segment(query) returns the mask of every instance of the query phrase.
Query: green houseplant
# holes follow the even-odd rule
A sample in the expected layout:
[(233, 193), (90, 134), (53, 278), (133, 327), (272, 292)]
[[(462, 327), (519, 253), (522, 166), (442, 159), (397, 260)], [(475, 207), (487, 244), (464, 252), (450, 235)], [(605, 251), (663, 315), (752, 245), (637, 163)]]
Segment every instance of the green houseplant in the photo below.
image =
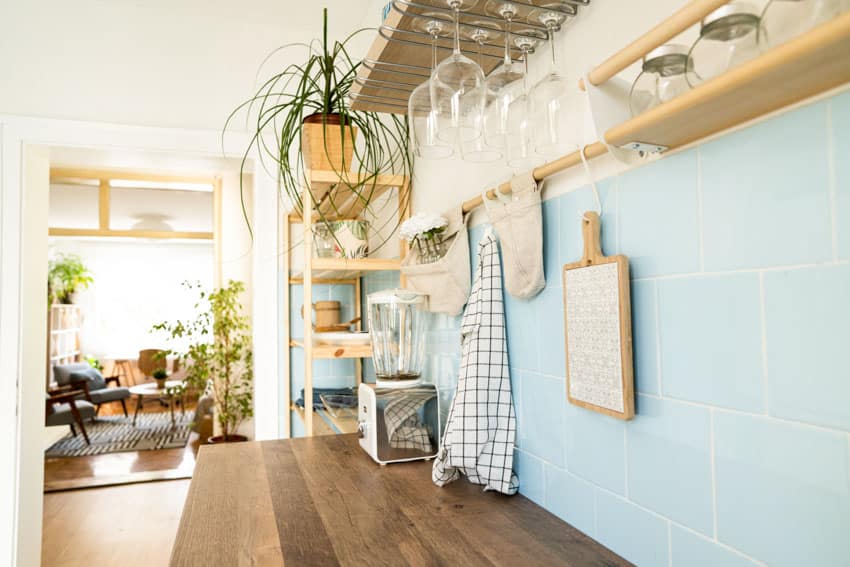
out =
[[(329, 218), (339, 217), (343, 206), (355, 199), (368, 211), (379, 175), (391, 172), (409, 176), (412, 171), (412, 158), (408, 148), (407, 117), (390, 114), (353, 110), (349, 103), (349, 96), (361, 63), (352, 59), (347, 49), (349, 41), (367, 29), (357, 30), (343, 40), (330, 42), (328, 38), (327, 9), (323, 10), (323, 37), (308, 44), (289, 44), (279, 49), (306, 48), (305, 60), (287, 66), (264, 82), (252, 97), (237, 107), (226, 120), (225, 131), (237, 114), (246, 110), (253, 137), (243, 156), (242, 168), (252, 151), (256, 150), (266, 168), (275, 170), (285, 197), (300, 214), (305, 208), (302, 197), (303, 187), (308, 185), (307, 171), (313, 169), (332, 170), (346, 191), (330, 191), (319, 197), (308, 194), (307, 209), (322, 203), (318, 221), (327, 225)], [(405, 208), (409, 201), (409, 185), (399, 189), (399, 204)]]
[(152, 377), (155, 379), (158, 389), (164, 389), (166, 385), (168, 374), (166, 370), (161, 368), (156, 368), (152, 373)]
[(79, 289), (86, 289), (93, 281), (91, 273), (77, 254), (60, 254), (48, 262), (48, 294), (50, 303), (57, 301), (64, 304), (72, 303), (73, 293)]
[(244, 290), (244, 283), (230, 280), (227, 286), (208, 292), (200, 284), (184, 283), (187, 288), (197, 290), (198, 300), (195, 304), (197, 316), (191, 320), (158, 323), (153, 330), (163, 331), (175, 339), (188, 341), (188, 346), (181, 352), (167, 351), (176, 356), (185, 367), (186, 382), (201, 393), (210, 388), (214, 401), (215, 415), (221, 430), (221, 435), (210, 438), (210, 442), (225, 442), (246, 440), (236, 433), (240, 424), (253, 415), (253, 381), (251, 337), (247, 317), (243, 316), (239, 297)]

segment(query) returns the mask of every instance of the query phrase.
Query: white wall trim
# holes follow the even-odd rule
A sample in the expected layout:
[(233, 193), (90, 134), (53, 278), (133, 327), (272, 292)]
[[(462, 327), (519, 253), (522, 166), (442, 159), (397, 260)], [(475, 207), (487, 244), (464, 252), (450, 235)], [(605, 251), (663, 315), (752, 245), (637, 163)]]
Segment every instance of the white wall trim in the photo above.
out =
[[(42, 447), (20, 444), (23, 421), (16, 411), (20, 401), (43, 395), (43, 378), (24, 380), (23, 345), (44, 342), (43, 328), (26, 323), (45, 315), (21, 302), (24, 283), (39, 275), (33, 272), (34, 263), (26, 261), (28, 254), (27, 224), (30, 218), (46, 218), (47, 195), (30, 195), (24, 186), (23, 155), (27, 146), (55, 146), (164, 152), (207, 157), (240, 157), (250, 139), (246, 133), (234, 133), (225, 137), (223, 149), (219, 131), (145, 127), (0, 115), (0, 427), (3, 434), (0, 438), (0, 564), (28, 565), (40, 556), (42, 518), (20, 512), (36, 505), (40, 510), (41, 482), (18, 482), (22, 477), (38, 480), (44, 472)], [(255, 434), (258, 439), (278, 437), (278, 407), (279, 370), (277, 352), (277, 239), (276, 235), (277, 193), (275, 180), (258, 167), (254, 177), (255, 238), (253, 248), (254, 323), (255, 375)], [(25, 218), (24, 211), (34, 215)]]

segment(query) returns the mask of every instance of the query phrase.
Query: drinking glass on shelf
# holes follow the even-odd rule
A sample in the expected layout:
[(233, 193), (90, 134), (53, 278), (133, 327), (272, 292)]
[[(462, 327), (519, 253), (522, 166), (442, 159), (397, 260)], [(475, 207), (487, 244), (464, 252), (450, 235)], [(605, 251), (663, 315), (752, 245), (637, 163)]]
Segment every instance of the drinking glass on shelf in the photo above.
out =
[(574, 146), (571, 140), (571, 129), (575, 129), (569, 122), (567, 98), (571, 88), (564, 76), (557, 71), (555, 56), (555, 32), (567, 18), (564, 13), (553, 9), (563, 5), (559, 3), (549, 3), (532, 12), (531, 16), (536, 18), (547, 28), (550, 57), (549, 71), (532, 89), (530, 95), (530, 103), (533, 120), (533, 139), (535, 152), (546, 157), (556, 157), (564, 154)]
[(461, 53), (460, 49), (459, 14), (460, 9), (474, 4), (473, 0), (446, 0), (453, 12), (455, 32), (453, 53), (437, 65), (431, 81), (431, 96), (437, 109), (446, 116), (446, 120), (441, 120), (437, 134), (441, 140), (452, 143), (461, 143), (473, 140), (481, 135), (481, 115), (484, 110), (485, 94), (482, 88), (485, 80), (483, 71), (479, 65)]
[(694, 87), (754, 58), (759, 54), (758, 40), (760, 23), (760, 15), (756, 7), (747, 2), (734, 1), (719, 8), (704, 18), (701, 24), (700, 35), (691, 48), (688, 56), (686, 77), (689, 84)]
[(442, 159), (450, 157), (454, 153), (453, 145), (440, 138), (439, 132), (449, 127), (442, 122), (448, 119), (449, 108), (440, 108), (441, 101), (451, 100), (444, 91), (441, 96), (434, 98), (435, 87), (438, 94), (446, 87), (433, 85), (434, 71), (436, 67), (436, 39), (444, 33), (444, 24), (438, 19), (427, 20), (424, 30), (431, 36), (432, 64), (431, 77), (413, 90), (408, 101), (408, 110), (411, 145), (415, 156), (427, 159)]
[(763, 51), (779, 45), (835, 17), (841, 13), (850, 9), (850, 0), (770, 0), (765, 7), (761, 17), (761, 26), (759, 30), (759, 45)]

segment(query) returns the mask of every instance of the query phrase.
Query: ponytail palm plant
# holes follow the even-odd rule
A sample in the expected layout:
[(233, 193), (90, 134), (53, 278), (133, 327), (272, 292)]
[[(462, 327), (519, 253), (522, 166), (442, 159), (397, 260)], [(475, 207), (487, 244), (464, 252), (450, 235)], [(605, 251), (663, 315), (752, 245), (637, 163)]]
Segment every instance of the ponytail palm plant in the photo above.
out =
[[(409, 176), (412, 170), (412, 157), (408, 150), (407, 117), (390, 114), (353, 110), (350, 106), (349, 96), (361, 62), (353, 60), (348, 50), (349, 43), (366, 29), (357, 30), (341, 41), (329, 42), (327, 12), (324, 8), (322, 39), (308, 43), (289, 44), (275, 51), (299, 47), (308, 50), (303, 62), (290, 64), (264, 82), (252, 97), (237, 107), (228, 118), (225, 130), (237, 114), (247, 110), (250, 127), (253, 135), (243, 157), (242, 168), (251, 153), (256, 150), (263, 166), (277, 175), (283, 194), (299, 213), (321, 204), (324, 212), (318, 211), (319, 221), (326, 222), (330, 218), (339, 216), (344, 202), (333, 202), (335, 194), (347, 195), (345, 200), (358, 199), (360, 208), (368, 210), (380, 174), (395, 173)], [(308, 185), (307, 170), (314, 166), (306, 162), (305, 132), (315, 133), (317, 129), (310, 124), (321, 124), (322, 139), (318, 145), (310, 144), (314, 150), (309, 160), (316, 161), (315, 148), (323, 148), (327, 162), (339, 177), (339, 184), (348, 190), (307, 197), (313, 202), (303, 203), (303, 189)], [(399, 188), (400, 206), (406, 206), (409, 199), (409, 189)]]

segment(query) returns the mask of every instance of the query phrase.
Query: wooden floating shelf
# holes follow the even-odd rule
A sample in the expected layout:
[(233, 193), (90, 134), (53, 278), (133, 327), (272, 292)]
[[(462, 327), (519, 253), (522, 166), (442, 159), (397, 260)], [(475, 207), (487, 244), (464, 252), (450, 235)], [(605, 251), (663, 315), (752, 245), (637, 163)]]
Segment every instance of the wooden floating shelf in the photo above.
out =
[[(372, 357), (372, 351), (371, 344), (361, 345), (328, 345), (314, 344), (312, 348), (313, 358), (324, 359), (364, 358)], [(304, 348), (303, 340), (290, 340), (290, 346), (298, 348)]]
[(690, 143), (850, 82), (850, 11), (780, 46), (651, 110), (608, 130), (605, 134), (606, 141), (611, 145), (624, 146), (632, 142), (643, 142), (674, 148)]
[[(355, 285), (358, 283), (356, 277), (346, 278), (332, 277), (336, 272), (330, 272), (331, 277), (323, 278), (315, 277), (311, 280), (313, 285)], [(290, 285), (304, 285), (304, 280), (302, 274), (290, 276), (289, 281)]]

